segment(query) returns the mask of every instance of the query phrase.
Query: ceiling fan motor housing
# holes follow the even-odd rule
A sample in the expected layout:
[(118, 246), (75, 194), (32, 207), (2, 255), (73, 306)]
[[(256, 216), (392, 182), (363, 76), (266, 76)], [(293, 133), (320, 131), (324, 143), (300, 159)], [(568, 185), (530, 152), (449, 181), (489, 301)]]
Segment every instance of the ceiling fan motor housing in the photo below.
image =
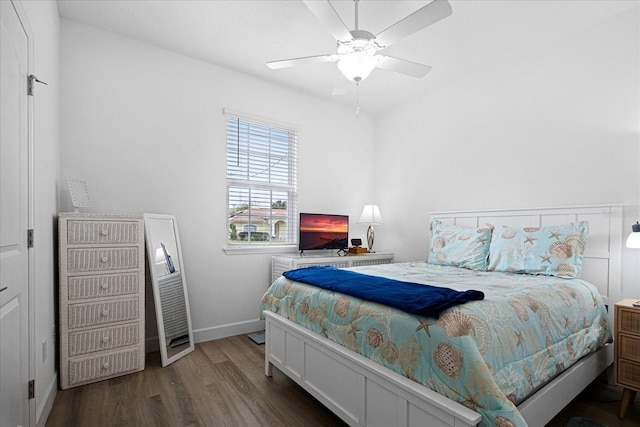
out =
[(351, 40), (343, 41), (338, 41), (338, 45), (337, 54), (350, 54), (356, 52), (369, 51), (370, 49), (373, 53), (380, 48), (375, 41), (375, 35), (365, 30), (352, 30), (350, 32), (353, 38)]

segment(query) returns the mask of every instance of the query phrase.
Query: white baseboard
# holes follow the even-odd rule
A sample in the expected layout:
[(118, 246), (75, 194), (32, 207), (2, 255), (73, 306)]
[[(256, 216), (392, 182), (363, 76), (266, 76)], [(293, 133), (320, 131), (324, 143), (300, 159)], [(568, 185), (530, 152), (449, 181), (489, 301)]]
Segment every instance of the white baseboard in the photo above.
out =
[(45, 427), (48, 416), (51, 411), (57, 393), (58, 377), (56, 373), (50, 382), (40, 403), (40, 404), (36, 410), (36, 427)]
[(196, 343), (209, 341), (233, 336), (251, 333), (254, 332), (264, 330), (265, 324), (264, 320), (255, 319), (247, 321), (224, 325), (209, 328), (194, 330), (194, 339)]
[[(263, 320), (256, 319), (247, 321), (196, 330), (193, 331), (194, 336), (194, 340), (196, 343), (209, 341), (238, 335), (247, 334), (258, 331), (264, 330), (265, 321)], [(152, 337), (146, 337), (145, 342), (145, 352), (148, 353), (159, 351), (159, 343), (157, 335)]]

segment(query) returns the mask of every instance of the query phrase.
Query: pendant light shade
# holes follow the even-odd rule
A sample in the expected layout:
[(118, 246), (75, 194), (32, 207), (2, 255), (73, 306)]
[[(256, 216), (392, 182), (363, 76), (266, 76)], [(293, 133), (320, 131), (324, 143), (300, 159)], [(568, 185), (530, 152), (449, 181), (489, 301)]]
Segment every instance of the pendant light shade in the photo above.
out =
[(373, 51), (357, 51), (345, 56), (339, 60), (338, 67), (345, 77), (350, 80), (355, 82), (359, 82), (367, 78), (376, 66), (378, 60)]

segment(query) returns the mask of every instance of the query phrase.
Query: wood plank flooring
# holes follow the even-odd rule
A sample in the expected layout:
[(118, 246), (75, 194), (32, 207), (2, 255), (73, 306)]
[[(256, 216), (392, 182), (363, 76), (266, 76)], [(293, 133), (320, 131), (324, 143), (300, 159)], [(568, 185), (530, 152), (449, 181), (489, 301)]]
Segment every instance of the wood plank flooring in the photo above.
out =
[[(58, 391), (53, 407), (46, 423), (46, 427), (157, 426), (275, 426), (310, 427), (322, 426), (341, 427), (346, 425), (276, 368), (271, 379), (264, 376), (264, 346), (256, 344), (245, 335), (197, 344), (195, 351), (165, 368), (161, 367), (159, 353), (148, 353), (144, 371), (80, 387)], [(622, 391), (597, 380), (550, 423), (547, 427), (562, 427), (573, 416), (589, 417), (613, 427), (640, 426), (640, 402), (630, 406), (624, 421), (617, 417)]]

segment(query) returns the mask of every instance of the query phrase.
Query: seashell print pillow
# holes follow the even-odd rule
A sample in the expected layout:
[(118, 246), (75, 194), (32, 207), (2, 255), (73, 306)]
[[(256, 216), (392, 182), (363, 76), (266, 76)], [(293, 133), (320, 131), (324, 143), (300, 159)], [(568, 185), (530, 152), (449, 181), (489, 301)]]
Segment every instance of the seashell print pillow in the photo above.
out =
[(437, 220), (433, 220), (430, 226), (431, 232), (431, 236), (430, 249), (428, 257), (428, 263), (432, 264), (454, 266), (475, 270), (486, 270), (488, 263), (489, 245), (490, 245), (493, 226), (488, 224), (486, 228), (481, 228), (465, 227), (447, 224)]
[(580, 278), (583, 256), (589, 233), (588, 221), (582, 221), (557, 226), (543, 227), (526, 227), (522, 228), (502, 227), (494, 229), (489, 254), (489, 270), (516, 273), (537, 274), (573, 278)]

